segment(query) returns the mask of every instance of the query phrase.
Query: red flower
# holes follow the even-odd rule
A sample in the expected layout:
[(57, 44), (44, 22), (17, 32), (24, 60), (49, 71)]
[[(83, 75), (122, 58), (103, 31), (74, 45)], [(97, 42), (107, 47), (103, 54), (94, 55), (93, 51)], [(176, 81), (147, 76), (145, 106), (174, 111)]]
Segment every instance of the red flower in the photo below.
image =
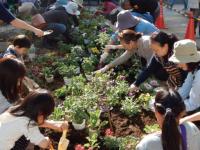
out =
[(114, 133), (113, 132), (109, 127), (107, 130), (106, 128), (105, 135), (106, 136), (113, 136)]
[(75, 150), (85, 150), (84, 146), (80, 144), (78, 144), (75, 146)]

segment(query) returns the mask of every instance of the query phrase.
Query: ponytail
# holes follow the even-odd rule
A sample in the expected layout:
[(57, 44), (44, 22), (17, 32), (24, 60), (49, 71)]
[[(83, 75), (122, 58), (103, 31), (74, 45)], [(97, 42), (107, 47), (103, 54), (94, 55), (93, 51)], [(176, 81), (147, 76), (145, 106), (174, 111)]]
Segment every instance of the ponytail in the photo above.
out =
[(175, 116), (170, 108), (167, 108), (165, 115), (165, 116), (162, 128), (162, 142), (163, 150), (180, 150), (180, 145), (182, 145), (182, 141), (181, 137), (176, 120)]
[(162, 126), (162, 135), (161, 137), (163, 150), (181, 150), (182, 142), (181, 134), (180, 133), (178, 127), (179, 126), (176, 120), (177, 117), (180, 117), (180, 114), (185, 111), (185, 105), (181, 97), (177, 92), (170, 89), (169, 90), (163, 89), (156, 94), (154, 106), (156, 111), (160, 114), (164, 116), (164, 120)]

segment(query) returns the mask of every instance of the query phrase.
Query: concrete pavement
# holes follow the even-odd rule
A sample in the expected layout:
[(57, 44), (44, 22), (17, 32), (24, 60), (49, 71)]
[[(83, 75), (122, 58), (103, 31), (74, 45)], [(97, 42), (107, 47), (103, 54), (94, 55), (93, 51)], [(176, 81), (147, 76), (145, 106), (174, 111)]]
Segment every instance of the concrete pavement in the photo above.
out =
[[(186, 29), (188, 22), (189, 19), (186, 17), (180, 14), (175, 11), (170, 9), (165, 6), (164, 7), (163, 9), (164, 13), (164, 17), (165, 23), (167, 27), (168, 28), (163, 30), (170, 33), (173, 33), (177, 35), (180, 39), (183, 39), (185, 35)], [(182, 10), (184, 6), (181, 4), (175, 4), (173, 7), (173, 9), (180, 10)], [(198, 32), (198, 30), (197, 28), (196, 41), (199, 48), (200, 46), (200, 40)]]

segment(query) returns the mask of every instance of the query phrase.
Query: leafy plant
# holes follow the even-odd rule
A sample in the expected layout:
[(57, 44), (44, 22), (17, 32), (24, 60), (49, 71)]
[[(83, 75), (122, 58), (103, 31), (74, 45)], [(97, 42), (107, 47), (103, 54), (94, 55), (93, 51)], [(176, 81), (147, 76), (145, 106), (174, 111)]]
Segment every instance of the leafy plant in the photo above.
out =
[(71, 44), (67, 44), (62, 41), (59, 41), (58, 44), (58, 49), (63, 52), (68, 53), (72, 52), (71, 51), (71, 48), (74, 46)]
[(124, 113), (128, 116), (131, 117), (137, 114), (141, 111), (140, 108), (135, 101), (133, 102), (132, 98), (126, 97), (126, 99), (122, 101), (121, 105), (122, 105), (121, 109), (123, 113)]
[(53, 72), (51, 68), (50, 67), (46, 67), (42, 70), (44, 75), (44, 76), (48, 78), (53, 76)]
[(61, 121), (59, 120), (64, 120), (65, 115), (65, 111), (63, 110), (62, 106), (59, 106), (55, 107), (54, 111), (51, 115), (50, 118), (52, 118), (54, 120)]
[(145, 109), (149, 109), (149, 104), (150, 100), (151, 100), (155, 97), (152, 96), (148, 93), (144, 93), (140, 94), (140, 95), (136, 100), (139, 105)]
[(88, 143), (87, 143), (83, 145), (87, 148), (96, 149), (94, 148), (99, 148), (98, 137), (98, 133), (94, 132), (89, 132), (89, 136), (85, 138), (88, 140)]
[(91, 57), (84, 57), (83, 60), (82, 64), (83, 70), (86, 72), (84, 73), (89, 73), (93, 71), (94, 71), (95, 67), (95, 63)]
[(98, 34), (98, 39), (95, 40), (96, 43), (100, 45), (101, 48), (103, 48), (108, 42), (110, 38), (110, 37), (106, 32), (102, 32)]
[(66, 86), (64, 86), (60, 88), (55, 90), (54, 93), (54, 94), (57, 98), (61, 98), (65, 97), (67, 93), (67, 89)]
[(154, 124), (152, 125), (146, 125), (144, 129), (144, 131), (148, 134), (155, 132), (160, 130), (160, 128), (158, 124)]

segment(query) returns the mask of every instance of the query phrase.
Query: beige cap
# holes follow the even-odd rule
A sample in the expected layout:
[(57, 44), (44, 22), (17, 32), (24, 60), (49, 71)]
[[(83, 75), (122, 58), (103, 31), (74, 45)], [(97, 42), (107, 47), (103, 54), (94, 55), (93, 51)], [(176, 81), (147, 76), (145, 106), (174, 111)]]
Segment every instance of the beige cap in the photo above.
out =
[(188, 39), (184, 39), (186, 40), (181, 40), (176, 42), (174, 45), (174, 51), (173, 49), (174, 54), (169, 58), (169, 61), (176, 63), (187, 63), (196, 62), (200, 61), (200, 52), (197, 51), (197, 49), (196, 42)]

